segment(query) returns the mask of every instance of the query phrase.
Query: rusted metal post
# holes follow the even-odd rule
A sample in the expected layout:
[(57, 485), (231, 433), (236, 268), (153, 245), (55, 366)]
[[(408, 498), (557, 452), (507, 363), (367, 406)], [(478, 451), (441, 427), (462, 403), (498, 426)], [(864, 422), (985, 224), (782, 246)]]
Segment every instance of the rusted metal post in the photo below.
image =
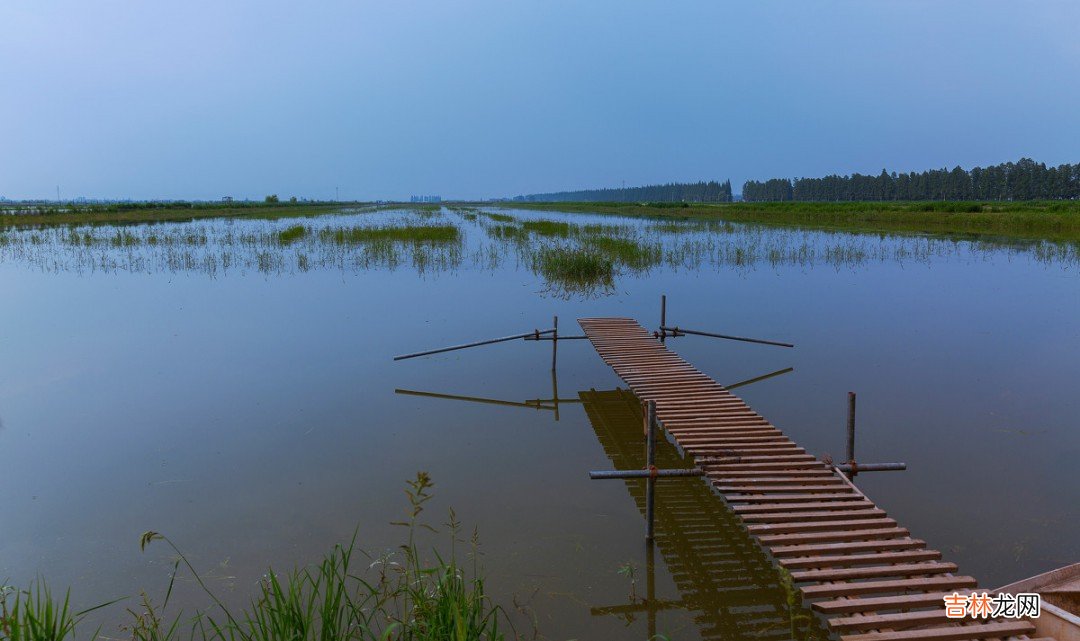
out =
[(855, 392), (848, 392), (848, 464), (855, 462)]
[(662, 343), (665, 342), (666, 334), (666, 330), (663, 328), (666, 327), (666, 295), (661, 295), (661, 302), (660, 325), (661, 329), (660, 334), (660, 339)]
[(647, 544), (646, 569), (646, 602), (649, 607), (647, 617), (647, 625), (648, 639), (652, 640), (658, 638), (657, 631), (657, 614), (655, 588), (655, 547), (651, 539)]
[(906, 463), (902, 462), (894, 462), (892, 463), (869, 463), (845, 464), (835, 465), (836, 469), (846, 473), (876, 472), (883, 471), (906, 471)]
[[(646, 467), (651, 472), (655, 467), (656, 414), (656, 402), (650, 399), (647, 403), (646, 412), (647, 431), (646, 456)], [(654, 518), (655, 488), (656, 478), (651, 473), (647, 480), (646, 499), (646, 542), (652, 542), (654, 537)]]
[(553, 322), (552, 344), (553, 348), (552, 353), (552, 372), (555, 372), (556, 368), (557, 356), (558, 328), (558, 317), (554, 315)]
[(556, 371), (553, 366), (551, 373), (552, 381), (554, 416), (556, 422), (560, 421), (559, 406), (560, 401), (558, 392), (557, 377)]
[(539, 340), (543, 336), (554, 333), (555, 329), (548, 329), (546, 330), (535, 330), (531, 332), (470, 343), (441, 348), (397, 356), (392, 359), (396, 361), (469, 348), (514, 340), (527, 339)]

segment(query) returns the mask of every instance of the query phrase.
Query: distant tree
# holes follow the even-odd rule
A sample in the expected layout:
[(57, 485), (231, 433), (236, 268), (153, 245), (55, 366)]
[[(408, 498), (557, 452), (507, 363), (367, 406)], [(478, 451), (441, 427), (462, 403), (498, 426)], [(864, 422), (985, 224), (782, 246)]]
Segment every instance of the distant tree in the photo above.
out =
[(276, 203), (280, 202), (279, 198), (277, 194), (272, 194), (265, 197), (265, 202), (268, 203)]
[(884, 170), (877, 176), (854, 174), (847, 176), (832, 175), (821, 178), (796, 178), (793, 182), (779, 177), (765, 181), (749, 180), (743, 186), (743, 198), (747, 201), (874, 201), (897, 200), (995, 200), (1074, 199), (1080, 197), (1080, 164), (1049, 167), (1026, 157), (1015, 163), (1011, 162), (984, 168), (975, 167), (968, 171), (958, 166), (950, 170), (945, 168), (905, 174), (891, 173)]
[(290, 196), (289, 202), (294, 204), (298, 202), (298, 200), (296, 196), (292, 196), (291, 198)]

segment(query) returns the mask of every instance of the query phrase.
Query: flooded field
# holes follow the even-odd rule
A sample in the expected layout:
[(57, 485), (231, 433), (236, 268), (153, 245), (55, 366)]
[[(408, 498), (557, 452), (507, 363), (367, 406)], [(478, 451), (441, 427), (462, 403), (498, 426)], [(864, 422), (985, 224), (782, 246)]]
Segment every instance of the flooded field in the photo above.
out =
[[(664, 481), (658, 493), (657, 547), (650, 555), (643, 544), (643, 483), (588, 480), (588, 470), (642, 467), (644, 455), (637, 404), (585, 340), (561, 343), (554, 377), (549, 343), (514, 342), (394, 363), (396, 354), (547, 328), (558, 314), (561, 333), (578, 334), (578, 316), (631, 316), (654, 328), (666, 293), (670, 324), (796, 343), (793, 351), (686, 336), (669, 344), (698, 368), (727, 385), (793, 367), (791, 372), (739, 388), (736, 393), (813, 454), (843, 456), (847, 391), (859, 393), (858, 454), (865, 462), (905, 461), (908, 472), (859, 475), (858, 485), (895, 518), (987, 586), (997, 586), (1080, 558), (1079, 400), (1074, 390), (1080, 371), (1080, 248), (1075, 244), (823, 232), (697, 220), (629, 218), (490, 209), (368, 211), (275, 221), (243, 220), (0, 231), (0, 470), (0, 504), (6, 506), (0, 538), (0, 584), (27, 585), (40, 575), (82, 607), (124, 596), (136, 597), (94, 615), (108, 637), (129, 637), (120, 627), (141, 590), (160, 601), (174, 566), (167, 547), (138, 548), (146, 529), (168, 534), (223, 601), (244, 605), (266, 573), (309, 563), (356, 532), (358, 545), (386, 562), (401, 540), (405, 482), (424, 469), (435, 481), (430, 521), (440, 523), (451, 505), (468, 532), (477, 527), (488, 592), (507, 609), (518, 631), (543, 638), (775, 639), (822, 636), (791, 601), (792, 592), (706, 487), (695, 478)], [(206, 595), (182, 572), (172, 599), (186, 609), (207, 605)], [(663, 466), (685, 465), (670, 445), (659, 453)]]

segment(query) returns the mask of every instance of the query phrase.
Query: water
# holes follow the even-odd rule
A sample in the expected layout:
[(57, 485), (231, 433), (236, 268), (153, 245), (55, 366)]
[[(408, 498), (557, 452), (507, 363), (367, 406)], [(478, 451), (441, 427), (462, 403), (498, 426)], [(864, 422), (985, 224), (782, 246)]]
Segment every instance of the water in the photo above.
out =
[[(426, 514), (437, 525), (451, 504), (467, 527), (477, 526), (490, 589), (524, 631), (536, 626), (544, 638), (645, 639), (651, 628), (672, 638), (782, 638), (806, 632), (777, 577), (697, 480), (666, 480), (659, 494), (658, 542), (651, 561), (642, 541), (641, 488), (633, 483), (588, 481), (587, 470), (641, 466), (638, 422), (617, 378), (584, 340), (560, 344), (557, 381), (551, 377), (549, 343), (516, 342), (394, 363), (393, 354), (545, 328), (557, 314), (563, 333), (577, 333), (577, 316), (633, 316), (650, 328), (658, 322), (660, 293), (668, 294), (668, 321), (692, 328), (795, 342), (794, 351), (686, 336), (670, 343), (686, 359), (725, 385), (792, 366), (793, 372), (737, 390), (750, 404), (812, 453), (843, 455), (846, 391), (859, 392), (858, 456), (863, 461), (906, 461), (908, 472), (860, 475), (858, 484), (895, 519), (990, 587), (1080, 559), (1080, 485), (1077, 481), (1080, 349), (1080, 277), (1076, 246), (850, 234), (512, 211), (514, 218), (596, 224), (648, 251), (612, 257), (610, 278), (585, 281), (555, 277), (538, 262), (539, 249), (587, 244), (589, 232), (504, 239), (494, 227), (514, 224), (448, 211), (344, 214), (303, 220), (305, 237), (282, 246), (276, 234), (298, 221), (205, 221), (186, 224), (0, 232), (0, 431), (1, 577), (23, 586), (40, 574), (83, 606), (144, 590), (161, 600), (173, 560), (160, 544), (139, 552), (138, 536), (148, 528), (168, 534), (225, 600), (243, 605), (268, 567), (282, 569), (309, 562), (357, 531), (361, 547), (378, 554), (401, 543), (405, 481), (422, 469), (434, 476), (436, 499)], [(401, 224), (457, 226), (462, 239), (448, 243), (333, 244), (319, 230)], [(559, 411), (416, 396), (400, 389), (522, 402), (560, 397)], [(189, 608), (206, 602), (183, 574), (176, 603)], [(100, 617), (108, 636), (121, 636), (122, 608)], [(627, 564), (634, 568), (636, 596), (652, 588), (655, 615), (632, 596)]]

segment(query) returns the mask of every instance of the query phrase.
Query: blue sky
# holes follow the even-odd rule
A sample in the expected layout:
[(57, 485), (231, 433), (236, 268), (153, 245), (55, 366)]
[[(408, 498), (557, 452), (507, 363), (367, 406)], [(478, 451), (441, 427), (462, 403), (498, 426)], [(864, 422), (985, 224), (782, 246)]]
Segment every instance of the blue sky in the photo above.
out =
[(231, 1), (7, 0), (0, 7), (0, 196), (54, 198), (59, 184), (62, 197), (197, 198), (287, 196), (375, 199), (424, 194), (477, 198), (556, 190), (702, 179), (732, 179), (736, 189), (748, 178), (986, 165), (1027, 156), (1052, 164), (1080, 161), (1080, 2), (777, 2), (493, 1), (489, 2)]

